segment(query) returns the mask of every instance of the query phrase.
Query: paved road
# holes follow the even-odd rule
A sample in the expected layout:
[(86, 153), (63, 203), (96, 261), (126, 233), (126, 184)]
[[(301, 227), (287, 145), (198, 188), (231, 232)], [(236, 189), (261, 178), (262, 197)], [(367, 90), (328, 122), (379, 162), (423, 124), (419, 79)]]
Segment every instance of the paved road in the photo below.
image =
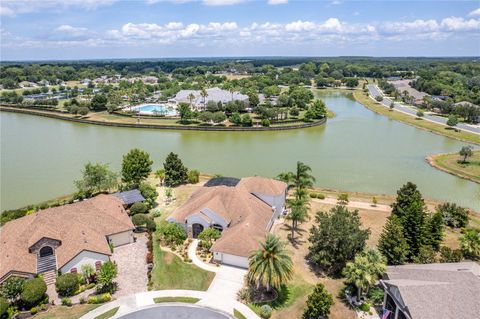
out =
[[(395, 107), (395, 110), (403, 112), (416, 117), (417, 109), (412, 106), (408, 106), (398, 103), (394, 103)], [(470, 132), (476, 134), (480, 134), (480, 125), (472, 125), (463, 123), (459, 123), (456, 127), (459, 129)], [(443, 117), (436, 115), (425, 113), (423, 119), (429, 120), (446, 126), (447, 119)], [(382, 91), (375, 85), (371, 84), (367, 86), (367, 87), (371, 96), (374, 97), (379, 96), (383, 96)], [(379, 102), (386, 107), (390, 107), (391, 99), (384, 97), (383, 102)]]
[(175, 305), (171, 304), (169, 305), (159, 305), (144, 309), (124, 315), (119, 319), (200, 319), (232, 319), (231, 315), (203, 307), (200, 307), (192, 305), (185, 305), (181, 304)]

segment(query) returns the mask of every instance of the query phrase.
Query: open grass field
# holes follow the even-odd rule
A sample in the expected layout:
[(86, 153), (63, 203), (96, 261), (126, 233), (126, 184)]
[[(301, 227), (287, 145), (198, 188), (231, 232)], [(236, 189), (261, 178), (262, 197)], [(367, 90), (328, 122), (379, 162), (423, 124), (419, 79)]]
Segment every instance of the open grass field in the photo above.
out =
[(459, 177), (467, 179), (480, 184), (480, 150), (473, 151), (473, 156), (467, 159), (467, 163), (463, 163), (463, 157), (456, 153), (439, 154), (426, 157), (429, 164), (436, 168)]
[(415, 117), (396, 111), (391, 111), (387, 108), (369, 98), (365, 93), (359, 90), (355, 90), (353, 93), (354, 98), (360, 103), (369, 109), (377, 113), (388, 117), (414, 126), (435, 133), (467, 142), (478, 144), (480, 144), (480, 135), (475, 134), (459, 130), (457, 131), (450, 129), (443, 125), (424, 120), (420, 120)]
[(75, 319), (79, 318), (90, 311), (100, 306), (99, 304), (83, 304), (81, 305), (76, 305), (71, 307), (63, 306), (58, 306), (52, 307), (46, 312), (40, 313), (33, 317), (36, 319)]

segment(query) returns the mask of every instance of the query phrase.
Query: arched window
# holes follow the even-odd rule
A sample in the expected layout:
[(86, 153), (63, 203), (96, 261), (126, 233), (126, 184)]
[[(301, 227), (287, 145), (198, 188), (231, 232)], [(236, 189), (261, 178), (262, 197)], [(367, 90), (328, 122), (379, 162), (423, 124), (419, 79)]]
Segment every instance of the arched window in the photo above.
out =
[(53, 255), (53, 248), (49, 246), (45, 246), (41, 248), (39, 252), (40, 257), (44, 257)]

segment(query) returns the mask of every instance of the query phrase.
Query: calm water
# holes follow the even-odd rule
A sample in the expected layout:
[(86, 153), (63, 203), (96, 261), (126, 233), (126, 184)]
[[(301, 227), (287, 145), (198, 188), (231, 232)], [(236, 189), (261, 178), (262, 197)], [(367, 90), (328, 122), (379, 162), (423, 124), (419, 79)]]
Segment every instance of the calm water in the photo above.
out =
[(255, 174), (275, 176), (280, 172), (293, 169), (297, 160), (303, 161), (312, 167), (319, 186), (355, 191), (394, 194), (401, 185), (408, 181), (416, 182), (425, 197), (451, 201), (480, 210), (480, 187), (476, 184), (433, 169), (423, 160), (427, 154), (458, 151), (464, 143), (426, 132), (375, 114), (356, 102), (349, 96), (337, 93), (323, 95), (326, 104), (338, 115), (324, 126), (310, 129), (281, 132), (211, 132), (163, 131), (116, 128), (77, 124), (33, 116), (1, 112), (1, 209), (8, 209), (70, 193), (74, 190), (72, 181), (77, 179), (84, 164), (88, 161), (109, 163), (113, 169), (119, 170), (123, 154), (134, 147), (142, 148), (150, 153), (155, 162), (154, 168), (160, 167), (168, 152), (172, 151), (178, 153), (188, 167), (207, 172), (239, 177)]

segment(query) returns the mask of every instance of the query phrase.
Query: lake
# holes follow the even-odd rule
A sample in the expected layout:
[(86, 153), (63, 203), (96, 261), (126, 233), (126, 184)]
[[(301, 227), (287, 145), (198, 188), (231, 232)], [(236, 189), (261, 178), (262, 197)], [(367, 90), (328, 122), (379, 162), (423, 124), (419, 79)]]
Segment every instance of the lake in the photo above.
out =
[(428, 154), (458, 151), (465, 143), (427, 132), (373, 113), (355, 101), (349, 93), (321, 93), (328, 107), (336, 113), (336, 117), (328, 120), (327, 125), (301, 130), (262, 132), (225, 132), (171, 131), (118, 128), (81, 124), (28, 115), (0, 112), (1, 133), (0, 210), (11, 209), (74, 192), (73, 180), (78, 179), (85, 163), (89, 161), (107, 163), (115, 170), (119, 171), (123, 154), (136, 147), (149, 151), (154, 162), (154, 169), (159, 168), (169, 152), (177, 152), (187, 167), (208, 173), (239, 177), (256, 174), (275, 177), (278, 173), (294, 169), (297, 159), (312, 167), (318, 186), (353, 191), (393, 194), (407, 181), (415, 182), (425, 197), (454, 202), (480, 211), (480, 185), (439, 171), (429, 166), (424, 159)]

